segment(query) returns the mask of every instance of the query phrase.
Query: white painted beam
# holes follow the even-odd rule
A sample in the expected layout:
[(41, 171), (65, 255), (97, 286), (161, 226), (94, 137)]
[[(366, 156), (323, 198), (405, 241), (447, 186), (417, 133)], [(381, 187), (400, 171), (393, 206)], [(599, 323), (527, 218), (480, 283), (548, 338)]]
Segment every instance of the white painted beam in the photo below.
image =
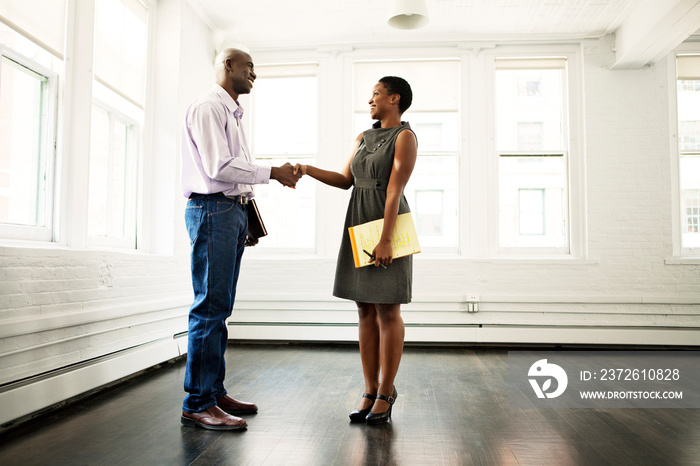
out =
[(669, 53), (690, 36), (700, 29), (700, 0), (642, 0), (622, 22), (615, 32), (616, 42), (615, 46), (616, 60), (611, 69), (637, 69), (655, 62)]

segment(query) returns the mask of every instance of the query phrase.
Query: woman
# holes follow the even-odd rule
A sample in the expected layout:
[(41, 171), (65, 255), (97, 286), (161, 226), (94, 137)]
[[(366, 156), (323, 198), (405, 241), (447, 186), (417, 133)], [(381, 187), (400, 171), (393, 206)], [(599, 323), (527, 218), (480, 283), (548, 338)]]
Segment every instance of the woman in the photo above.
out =
[[(337, 266), (333, 296), (356, 301), (359, 315), (359, 344), (365, 383), (365, 392), (358, 408), (350, 414), (351, 421), (375, 424), (386, 422), (390, 419), (392, 406), (397, 396), (394, 382), (402, 354), (405, 329), (400, 313), (400, 304), (410, 302), (412, 291), (412, 256), (392, 259), (391, 235), (398, 215), (410, 211), (403, 190), (411, 175), (417, 158), (417, 140), (408, 123), (401, 121), (401, 116), (411, 104), (412, 92), (409, 84), (401, 77), (383, 77), (374, 87), (369, 102), (371, 119), (377, 120), (372, 129), (365, 131), (356, 138), (352, 156), (340, 173), (328, 171), (309, 165), (297, 165), (295, 169), (326, 184), (343, 189), (353, 188), (347, 212)], [(355, 268), (347, 228), (353, 226), (384, 217), (382, 234), (379, 242), (372, 252), (374, 266)]]

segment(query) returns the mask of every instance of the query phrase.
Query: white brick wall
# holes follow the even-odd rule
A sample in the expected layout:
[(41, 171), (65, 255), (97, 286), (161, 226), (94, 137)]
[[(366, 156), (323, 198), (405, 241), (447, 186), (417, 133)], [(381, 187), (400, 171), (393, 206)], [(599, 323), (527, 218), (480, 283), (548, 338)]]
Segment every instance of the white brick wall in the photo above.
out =
[(6, 247), (0, 247), (0, 264), (4, 278), (1, 285), (0, 334), (0, 384), (27, 377), (161, 338), (171, 338), (176, 333), (186, 330), (187, 304), (191, 294), (187, 292), (189, 282), (187, 260), (134, 254)]

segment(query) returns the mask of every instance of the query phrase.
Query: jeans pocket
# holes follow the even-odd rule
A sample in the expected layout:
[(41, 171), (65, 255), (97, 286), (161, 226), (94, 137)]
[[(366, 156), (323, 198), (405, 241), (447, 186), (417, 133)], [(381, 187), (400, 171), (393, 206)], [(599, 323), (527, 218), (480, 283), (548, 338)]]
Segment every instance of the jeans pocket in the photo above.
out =
[(215, 212), (212, 213), (212, 215), (217, 215), (231, 213), (233, 209), (236, 205), (234, 202), (230, 201), (220, 201), (216, 203), (216, 208)]
[(190, 245), (193, 245), (197, 239), (199, 235), (200, 229), (202, 225), (202, 218), (204, 214), (203, 206), (199, 205), (192, 205), (186, 207), (185, 214), (185, 220), (188, 234), (190, 241)]

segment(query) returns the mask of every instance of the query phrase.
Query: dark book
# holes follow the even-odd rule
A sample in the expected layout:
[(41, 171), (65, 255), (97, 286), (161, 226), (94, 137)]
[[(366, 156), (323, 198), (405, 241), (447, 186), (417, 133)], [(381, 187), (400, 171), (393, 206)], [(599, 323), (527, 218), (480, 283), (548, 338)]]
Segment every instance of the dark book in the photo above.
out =
[(262, 237), (267, 235), (267, 231), (259, 211), (256, 201), (252, 198), (248, 203), (248, 225), (247, 236), (251, 239), (258, 239)]

